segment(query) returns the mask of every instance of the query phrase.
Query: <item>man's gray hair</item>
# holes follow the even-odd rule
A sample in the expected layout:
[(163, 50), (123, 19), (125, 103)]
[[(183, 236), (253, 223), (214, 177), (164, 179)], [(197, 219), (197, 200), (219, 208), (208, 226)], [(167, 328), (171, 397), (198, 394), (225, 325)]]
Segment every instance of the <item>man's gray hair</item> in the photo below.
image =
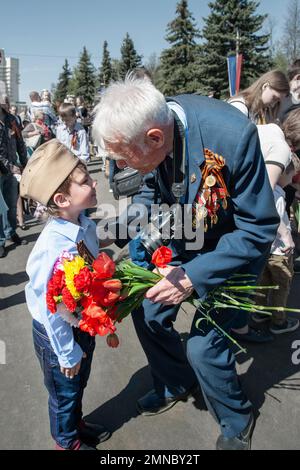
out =
[(144, 134), (147, 130), (156, 126), (165, 126), (169, 125), (173, 118), (172, 113), (168, 106), (162, 93), (156, 89), (150, 80), (141, 78), (137, 78), (134, 74), (128, 74), (124, 80), (111, 84), (103, 94), (99, 103), (94, 110), (93, 137), (99, 146), (105, 147), (105, 143), (115, 143), (130, 144), (134, 143), (142, 147), (144, 143)]

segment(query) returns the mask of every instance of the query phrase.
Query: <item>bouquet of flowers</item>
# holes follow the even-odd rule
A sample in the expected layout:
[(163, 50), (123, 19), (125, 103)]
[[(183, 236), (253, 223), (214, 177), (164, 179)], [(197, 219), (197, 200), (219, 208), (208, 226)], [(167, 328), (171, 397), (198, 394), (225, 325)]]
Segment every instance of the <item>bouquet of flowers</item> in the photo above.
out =
[[(78, 247), (79, 255), (73, 255), (64, 251), (54, 265), (53, 272), (48, 284), (46, 297), (48, 309), (53, 313), (57, 312), (68, 322), (93, 336), (98, 335), (107, 337), (107, 344), (111, 347), (118, 347), (119, 341), (116, 331), (116, 323), (120, 323), (128, 315), (142, 304), (146, 292), (164, 277), (158, 272), (153, 272), (139, 266), (128, 260), (124, 260), (117, 264), (103, 251), (95, 260), (81, 242)], [(262, 296), (261, 291), (272, 288), (276, 289), (279, 286), (254, 286), (255, 277), (251, 275), (235, 275), (221, 285), (209, 292), (204, 301), (200, 301), (195, 293), (185, 300), (201, 311), (202, 317), (197, 324), (199, 328), (203, 320), (210, 322), (217, 330), (244, 351), (236, 341), (226, 332), (221, 328), (211, 316), (211, 312), (230, 308), (255, 313), (271, 315), (272, 310), (300, 312), (300, 309), (289, 309), (281, 307), (269, 307), (257, 305), (253, 297)], [(152, 264), (158, 268), (166, 267), (172, 259), (172, 251), (163, 245), (155, 251), (152, 257)]]

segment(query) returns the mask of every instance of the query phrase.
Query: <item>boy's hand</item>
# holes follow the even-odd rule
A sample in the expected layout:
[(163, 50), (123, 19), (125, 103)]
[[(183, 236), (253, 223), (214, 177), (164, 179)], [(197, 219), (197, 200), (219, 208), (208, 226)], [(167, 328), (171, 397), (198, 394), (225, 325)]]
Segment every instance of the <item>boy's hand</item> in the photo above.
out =
[(83, 353), (82, 359), (73, 367), (71, 368), (67, 368), (61, 367), (60, 369), (62, 374), (63, 374), (68, 378), (73, 379), (74, 377), (74, 376), (78, 375), (80, 368), (81, 364), (81, 360), (87, 357), (86, 353)]
[(282, 252), (287, 256), (288, 256), (293, 253), (294, 249), (295, 249), (295, 245), (290, 231), (288, 231), (282, 235), (281, 238), (282, 241), (284, 245), (281, 249)]

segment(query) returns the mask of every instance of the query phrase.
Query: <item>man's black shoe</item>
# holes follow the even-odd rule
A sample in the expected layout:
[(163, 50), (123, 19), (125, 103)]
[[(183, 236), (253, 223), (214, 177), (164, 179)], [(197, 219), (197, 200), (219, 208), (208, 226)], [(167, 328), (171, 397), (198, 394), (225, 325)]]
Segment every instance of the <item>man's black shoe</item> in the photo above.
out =
[(105, 441), (111, 437), (111, 432), (104, 427), (103, 425), (82, 421), (79, 428), (78, 432), (80, 440), (81, 440), (88, 444), (99, 444)]
[(4, 258), (5, 257), (7, 253), (4, 246), (0, 246), (0, 258)]
[(139, 413), (148, 416), (159, 414), (164, 412), (168, 410), (174, 406), (178, 401), (187, 401), (190, 395), (194, 393), (198, 390), (198, 383), (188, 391), (178, 395), (171, 397), (160, 397), (154, 389), (150, 390), (146, 395), (137, 400), (137, 409)]
[(300, 256), (298, 256), (298, 257), (294, 259), (294, 272), (295, 274), (299, 274), (300, 272)]
[(17, 245), (27, 245), (28, 243), (29, 242), (25, 239), (21, 239), (18, 235), (19, 234), (15, 233), (11, 236), (10, 240)]
[(255, 418), (252, 412), (247, 427), (237, 436), (232, 438), (227, 438), (222, 435), (218, 437), (216, 445), (216, 450), (251, 450), (251, 439), (255, 424)]

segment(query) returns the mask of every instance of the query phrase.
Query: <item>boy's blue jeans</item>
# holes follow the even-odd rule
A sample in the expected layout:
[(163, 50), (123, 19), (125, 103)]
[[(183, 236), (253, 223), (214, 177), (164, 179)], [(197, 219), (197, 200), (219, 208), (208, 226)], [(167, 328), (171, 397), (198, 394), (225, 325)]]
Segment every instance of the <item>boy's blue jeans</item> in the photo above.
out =
[(75, 341), (79, 344), (88, 357), (82, 360), (80, 370), (77, 376), (72, 379), (67, 378), (61, 373), (58, 359), (51, 345), (45, 329), (43, 325), (35, 320), (33, 320), (33, 339), (35, 351), (44, 375), (44, 382), (49, 394), (49, 400), (48, 400), (51, 435), (58, 445), (66, 449), (71, 448), (73, 443), (78, 439), (78, 429), (82, 416), (82, 399), (85, 386), (86, 387), (90, 372), (93, 353), (95, 346), (95, 338), (77, 328), (73, 328)]

